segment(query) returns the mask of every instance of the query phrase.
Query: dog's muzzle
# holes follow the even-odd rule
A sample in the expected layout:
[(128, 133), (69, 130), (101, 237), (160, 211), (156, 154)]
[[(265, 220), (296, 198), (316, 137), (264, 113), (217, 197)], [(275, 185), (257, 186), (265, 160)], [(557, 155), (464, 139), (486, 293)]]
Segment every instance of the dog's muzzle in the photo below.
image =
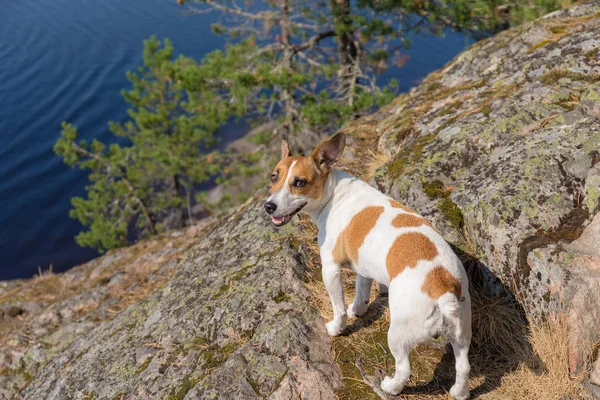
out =
[(278, 207), (274, 203), (268, 202), (264, 204), (266, 212), (271, 215), (272, 224), (276, 227), (280, 227), (290, 222), (293, 217), (308, 203), (303, 204), (292, 212), (286, 215), (280, 216), (276, 216), (272, 215)]

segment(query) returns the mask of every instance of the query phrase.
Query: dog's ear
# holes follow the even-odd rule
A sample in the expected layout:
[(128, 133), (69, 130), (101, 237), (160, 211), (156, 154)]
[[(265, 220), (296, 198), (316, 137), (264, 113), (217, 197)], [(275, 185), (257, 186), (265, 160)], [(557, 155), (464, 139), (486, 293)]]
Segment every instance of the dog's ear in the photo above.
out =
[(345, 147), (345, 143), (346, 137), (344, 133), (340, 132), (327, 141), (319, 145), (313, 152), (311, 156), (319, 168), (326, 171), (330, 171), (340, 158)]
[(288, 143), (285, 137), (285, 135), (281, 143), (281, 159), (291, 156), (291, 152), (290, 152)]

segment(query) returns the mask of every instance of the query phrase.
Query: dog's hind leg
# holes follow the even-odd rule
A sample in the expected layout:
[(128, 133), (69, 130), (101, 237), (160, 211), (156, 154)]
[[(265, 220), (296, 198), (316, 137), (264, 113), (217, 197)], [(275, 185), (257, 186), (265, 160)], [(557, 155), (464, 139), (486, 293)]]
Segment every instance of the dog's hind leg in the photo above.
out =
[(388, 345), (395, 359), (395, 373), (393, 377), (385, 377), (381, 384), (381, 389), (386, 392), (394, 395), (399, 394), (410, 377), (410, 368), (409, 355), (413, 348), (424, 339), (428, 338), (428, 332), (423, 322), (429, 314), (432, 308), (432, 302), (428, 299), (420, 299), (413, 296), (403, 296), (403, 287), (397, 287), (393, 281), (390, 286), (389, 296), (390, 314), (390, 327), (388, 331)]
[(457, 400), (466, 400), (469, 396), (469, 387), (468, 382), (470, 367), (468, 355), (471, 337), (471, 317), (470, 300), (467, 295), (462, 309), (461, 318), (455, 320), (455, 331), (454, 335), (449, 335), (449, 339), (452, 346), (456, 361), (456, 381), (450, 390), (450, 395)]
[(409, 355), (415, 344), (412, 343), (403, 333), (403, 326), (392, 318), (392, 320), (388, 334), (388, 345), (395, 359), (395, 373), (393, 377), (386, 376), (381, 383), (381, 389), (386, 392), (395, 395), (399, 394), (410, 377), (410, 368)]
[(355, 285), (356, 291), (355, 297), (353, 303), (349, 306), (347, 311), (348, 317), (358, 317), (362, 316), (367, 312), (369, 301), (371, 288), (373, 280), (365, 277), (357, 273), (356, 286)]

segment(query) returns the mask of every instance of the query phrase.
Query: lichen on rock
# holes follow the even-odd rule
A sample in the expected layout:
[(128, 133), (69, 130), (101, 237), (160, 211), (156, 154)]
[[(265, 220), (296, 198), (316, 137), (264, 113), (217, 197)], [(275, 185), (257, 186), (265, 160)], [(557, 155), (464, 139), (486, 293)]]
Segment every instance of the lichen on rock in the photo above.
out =
[[(354, 174), (371, 179), (371, 184), (426, 216), (461, 253), (469, 253), (488, 291), (519, 297), (530, 318), (564, 316), (569, 322), (569, 364), (574, 374), (598, 357), (600, 296), (600, 255), (596, 252), (600, 238), (600, 2), (592, 0), (476, 43), (418, 86), (379, 111), (345, 125), (349, 144), (340, 166)], [(242, 207), (183, 232), (167, 233), (125, 249), (120, 249), (61, 275), (48, 274), (34, 279), (0, 283), (0, 398), (106, 398), (110, 399), (149, 398), (182, 399), (209, 398), (334, 398), (348, 369), (335, 365), (331, 344), (305, 285), (307, 267), (294, 223), (274, 231), (261, 209), (261, 192)], [(385, 332), (372, 329), (368, 346), (375, 357), (386, 360)], [(337, 358), (351, 364), (357, 354), (341, 345), (351, 339), (337, 338)], [(378, 153), (385, 162), (369, 176), (366, 161)], [(422, 376), (429, 377), (442, 352), (437, 347)], [(591, 383), (600, 384), (600, 360), (596, 360)], [(377, 311), (384, 313), (384, 299), (379, 298)]]
[[(40, 339), (50, 347), (36, 358), (37, 346), (29, 346), (18, 360), (21, 370), (4, 371), (1, 393), (4, 398), (41, 398), (52, 399), (81, 398), (86, 395), (96, 398), (164, 398), (168, 399), (217, 398), (332, 398), (334, 389), (340, 384), (338, 371), (333, 361), (328, 337), (316, 312), (307, 302), (309, 294), (302, 282), (304, 269), (291, 246), (293, 226), (276, 232), (264, 215), (259, 200), (253, 200), (207, 229), (179, 262), (168, 282), (111, 318), (95, 322), (84, 316)], [(91, 269), (112, 268), (111, 260), (105, 259)]]

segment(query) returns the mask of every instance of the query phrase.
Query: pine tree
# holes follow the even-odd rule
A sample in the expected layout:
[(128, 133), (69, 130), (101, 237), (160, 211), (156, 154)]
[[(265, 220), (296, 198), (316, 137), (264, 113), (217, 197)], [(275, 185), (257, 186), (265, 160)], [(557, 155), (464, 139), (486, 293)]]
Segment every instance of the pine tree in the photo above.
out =
[(441, 35), (446, 29), (465, 30), (481, 37), (481, 31), (492, 32), (523, 21), (531, 19), (568, 4), (568, 0), (445, 0), (439, 1), (387, 0), (277, 0), (238, 2), (229, 0), (177, 0), (193, 13), (220, 12), (220, 22), (213, 25), (214, 32), (229, 37), (230, 45), (224, 53), (218, 51), (207, 56), (200, 67), (201, 71), (211, 70), (216, 73), (212, 78), (222, 92), (230, 92), (230, 98), (238, 103), (243, 113), (254, 115), (261, 122), (275, 119), (280, 122), (280, 129), (293, 141), (316, 137), (337, 127), (345, 121), (358, 116), (388, 102), (393, 96), (397, 85), (394, 81), (383, 87), (377, 83), (377, 75), (400, 55), (399, 50), (410, 46), (410, 35), (423, 29)]
[(126, 244), (129, 238), (146, 237), (168, 228), (179, 227), (193, 218), (191, 210), (196, 185), (208, 180), (220, 170), (217, 158), (202, 154), (216, 143), (214, 134), (232, 113), (227, 101), (210, 96), (209, 92), (200, 100), (201, 94), (189, 94), (183, 89), (184, 83), (180, 78), (178, 62), (173, 62), (173, 45), (166, 39), (162, 45), (155, 37), (146, 41), (143, 56), (144, 65), (135, 73), (127, 73), (133, 88), (121, 93), (132, 108), (128, 110), (129, 120), (123, 124), (111, 122), (108, 127), (113, 134), (124, 139), (125, 145), (114, 144), (107, 146), (95, 139), (90, 143), (79, 141), (77, 129), (70, 124), (64, 122), (61, 137), (54, 146), (54, 150), (67, 164), (90, 170), (90, 184), (86, 187), (88, 194), (86, 199), (78, 197), (72, 200), (71, 216), (90, 228), (76, 237), (77, 244), (105, 250)]

